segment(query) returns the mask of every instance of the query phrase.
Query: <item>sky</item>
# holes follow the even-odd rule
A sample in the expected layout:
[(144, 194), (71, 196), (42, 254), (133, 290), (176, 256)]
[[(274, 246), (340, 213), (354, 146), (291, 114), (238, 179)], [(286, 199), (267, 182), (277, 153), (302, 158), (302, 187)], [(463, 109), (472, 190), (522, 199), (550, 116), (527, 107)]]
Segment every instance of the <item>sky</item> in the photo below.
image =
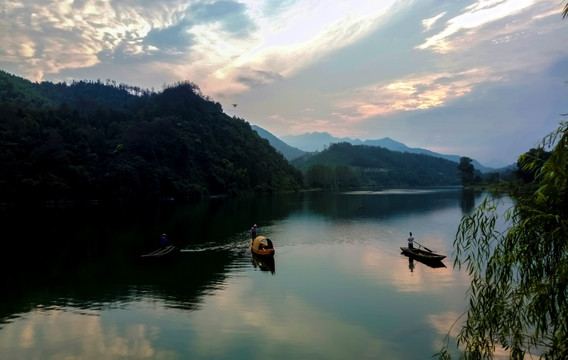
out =
[(313, 132), (327, 132), (334, 136), (365, 140), (389, 137), (404, 144), (446, 154), (467, 156), (487, 166), (504, 166), (515, 162), (518, 156), (537, 146), (546, 135), (557, 129), (568, 109), (568, 19), (562, 19), (563, 0), (304, 0), (243, 0), (0, 0), (0, 69), (33, 81), (70, 82), (74, 80), (110, 80), (157, 91), (181, 81), (189, 81), (197, 85), (203, 94), (222, 105), (225, 112), (265, 129), (278, 137)]

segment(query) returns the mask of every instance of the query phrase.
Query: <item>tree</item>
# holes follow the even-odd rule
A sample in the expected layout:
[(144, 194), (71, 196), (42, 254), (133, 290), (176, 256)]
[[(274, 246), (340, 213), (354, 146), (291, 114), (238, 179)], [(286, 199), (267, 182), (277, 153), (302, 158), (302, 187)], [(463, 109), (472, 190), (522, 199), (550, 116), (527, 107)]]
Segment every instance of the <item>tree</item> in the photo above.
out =
[(471, 183), (473, 181), (474, 177), (474, 166), (471, 164), (473, 160), (471, 158), (467, 157), (461, 157), (460, 159), (460, 163), (458, 164), (457, 169), (459, 170), (463, 185), (467, 185)]
[(520, 179), (522, 179), (525, 183), (529, 183), (533, 182), (535, 178), (535, 174), (541, 169), (543, 165), (550, 156), (550, 152), (545, 151), (542, 147), (537, 149), (533, 148), (528, 152), (521, 156), (517, 162), (517, 170), (516, 172)]
[(45, 82), (38, 84), (0, 71), (0, 148), (0, 197), (3, 201), (21, 199), (35, 201), (47, 199), (69, 199), (134, 200), (167, 198), (186, 199), (219, 192), (234, 194), (261, 192), (295, 191), (301, 188), (303, 181), (301, 172), (295, 168), (265, 140), (259, 137), (244, 120), (232, 118), (222, 112), (220, 105), (206, 98), (195, 84), (185, 82), (168, 88), (158, 94), (121, 84), (117, 86), (113, 80), (91, 82), (79, 81), (70, 85)]
[[(461, 267), (465, 265), (472, 279), (469, 291), (470, 299), (465, 323), (456, 340), (463, 351), (460, 358), (467, 359), (491, 359), (498, 346), (508, 350), (511, 359), (524, 359), (526, 355), (536, 355), (544, 359), (568, 359), (568, 122), (562, 122), (558, 130), (545, 138), (541, 144), (541, 148), (552, 148), (550, 156), (542, 165), (538, 158), (527, 154), (521, 156), (519, 162), (524, 164), (524, 170), (537, 169), (533, 186), (522, 185), (512, 195), (516, 201), (516, 205), (504, 214), (509, 228), (502, 232), (496, 227), (498, 215), (495, 201), (486, 200), (472, 215), (463, 217), (457, 233), (455, 243), (455, 266)], [(437, 355), (442, 359), (450, 359), (448, 348), (448, 337), (442, 351)]]

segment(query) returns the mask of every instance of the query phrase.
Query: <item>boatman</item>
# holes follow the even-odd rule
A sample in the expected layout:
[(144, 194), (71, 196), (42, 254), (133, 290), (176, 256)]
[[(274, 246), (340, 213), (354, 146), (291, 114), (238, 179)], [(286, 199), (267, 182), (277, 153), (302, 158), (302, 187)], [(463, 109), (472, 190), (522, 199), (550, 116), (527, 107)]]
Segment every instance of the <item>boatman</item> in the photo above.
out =
[(251, 231), (251, 235), (253, 241), (257, 236), (258, 229), (256, 224), (254, 224), (250, 231)]
[(167, 236), (164, 232), (161, 236), (160, 241), (161, 248), (165, 248), (166, 247), (168, 242), (167, 237)]
[(412, 235), (412, 232), (409, 233), (408, 242), (408, 247), (409, 249), (413, 249), (413, 243), (414, 239)]

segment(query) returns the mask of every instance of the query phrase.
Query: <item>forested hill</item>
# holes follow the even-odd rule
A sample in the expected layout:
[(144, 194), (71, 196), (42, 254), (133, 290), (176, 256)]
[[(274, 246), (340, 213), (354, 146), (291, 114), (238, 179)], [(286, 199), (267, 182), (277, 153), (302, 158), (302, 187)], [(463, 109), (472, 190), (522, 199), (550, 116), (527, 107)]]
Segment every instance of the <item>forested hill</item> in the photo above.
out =
[(79, 81), (71, 84), (35, 83), (0, 71), (0, 201), (19, 199), (133, 199), (169, 197), (188, 198), (211, 194), (236, 194), (244, 192), (274, 192), (300, 189), (303, 175), (294, 168), (244, 121), (224, 114), (221, 105), (204, 96), (196, 85), (187, 82), (178, 84), (157, 93), (121, 84)]
[(446, 186), (461, 184), (456, 163), (452, 161), (427, 155), (398, 152), (379, 147), (363, 145), (354, 145), (345, 142), (341, 143), (330, 144), (329, 148), (314, 155), (307, 155), (294, 160), (293, 164), (305, 172), (305, 180), (311, 187), (342, 187), (365, 186), (391, 187)]

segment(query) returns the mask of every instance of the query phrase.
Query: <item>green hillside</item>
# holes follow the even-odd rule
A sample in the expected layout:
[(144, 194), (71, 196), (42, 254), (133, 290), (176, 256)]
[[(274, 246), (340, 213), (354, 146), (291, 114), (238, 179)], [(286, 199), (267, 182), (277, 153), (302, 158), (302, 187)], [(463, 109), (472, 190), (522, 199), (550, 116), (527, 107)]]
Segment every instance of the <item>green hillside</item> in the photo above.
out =
[(338, 143), (330, 145), (328, 149), (313, 155), (308, 155), (294, 160), (293, 164), (304, 172), (307, 185), (311, 187), (340, 188), (364, 186), (387, 187), (451, 186), (461, 184), (456, 163), (451, 161), (426, 155), (398, 152), (379, 147), (362, 145), (352, 145), (348, 143)]
[(212, 194), (238, 194), (246, 192), (273, 192), (298, 190), (302, 183), (302, 175), (253, 130), (246, 121), (224, 115), (221, 105), (204, 96), (196, 85), (187, 82), (177, 84), (157, 93), (122, 84), (80, 81), (67, 85), (46, 82), (39, 84), (0, 71), (0, 201), (23, 199), (113, 199), (129, 200), (168, 197), (187, 199)]

